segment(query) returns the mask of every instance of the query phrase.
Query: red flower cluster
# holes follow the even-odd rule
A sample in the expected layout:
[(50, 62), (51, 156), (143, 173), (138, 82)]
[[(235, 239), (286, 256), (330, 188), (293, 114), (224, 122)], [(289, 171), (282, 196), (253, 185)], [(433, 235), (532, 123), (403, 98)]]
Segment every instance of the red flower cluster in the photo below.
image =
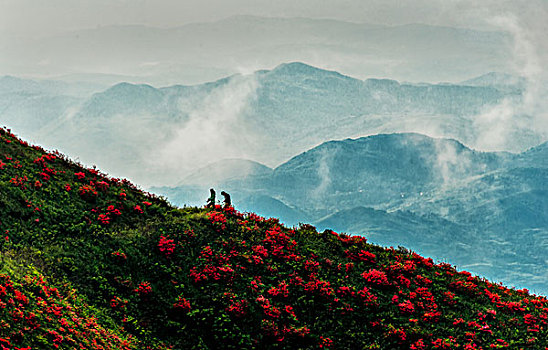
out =
[(151, 283), (144, 281), (146, 282), (141, 282), (137, 288), (134, 291), (138, 293), (140, 297), (145, 298), (152, 294), (152, 288), (150, 284)]
[(226, 229), (226, 226), (227, 220), (225, 216), (222, 212), (214, 211), (207, 213), (207, 215), (211, 223), (215, 226), (217, 231), (222, 231)]
[(380, 286), (385, 286), (390, 285), (390, 283), (387, 278), (386, 274), (382, 271), (375, 269), (371, 269), (368, 271), (364, 272), (361, 274), (364, 279), (369, 283)]
[(406, 300), (405, 302), (397, 304), (401, 312), (407, 314), (412, 314), (414, 311), (414, 307), (410, 300)]
[(333, 346), (333, 341), (329, 338), (325, 338), (322, 336), (320, 336), (320, 341), (318, 345), (321, 348), (329, 348)]
[(268, 290), (268, 294), (272, 295), (270, 296), (275, 296), (288, 297), (289, 293), (287, 282), (283, 281), (279, 283), (277, 287), (272, 287)]
[(263, 309), (265, 315), (266, 315), (273, 318), (279, 318), (281, 314), (281, 310), (270, 303), (270, 300), (261, 295), (260, 296), (256, 298), (256, 300)]
[(104, 192), (108, 191), (109, 185), (106, 181), (102, 180), (103, 181), (100, 181), (95, 184), (98, 189)]
[(163, 256), (169, 257), (174, 251), (176, 246), (173, 239), (170, 239), (164, 236), (161, 236), (158, 245), (160, 252), (165, 255)]
[(90, 185), (82, 185), (78, 190), (79, 195), (84, 199), (90, 201), (95, 200), (98, 194), (94, 186)]
[(110, 205), (107, 207), (107, 211), (110, 215), (117, 216), (121, 216), (122, 214), (120, 210), (114, 207), (114, 205)]
[(110, 307), (114, 309), (125, 309), (129, 301), (125, 299), (120, 298), (120, 297), (115, 296), (111, 299), (110, 303)]
[(16, 176), (12, 178), (11, 178), (9, 182), (13, 184), (13, 185), (22, 189), (26, 189), (26, 184), (28, 180), (28, 177), (26, 176)]
[(238, 300), (234, 298), (230, 298), (230, 300), (229, 305), (224, 310), (230, 313), (236, 317), (242, 317), (246, 315), (247, 311), (248, 302), (244, 299), (240, 299)]
[(177, 300), (173, 305), (174, 308), (183, 312), (183, 313), (187, 313), (191, 311), (192, 308), (190, 302), (186, 299), (180, 296), (179, 296)]
[(111, 256), (115, 258), (118, 262), (121, 262), (127, 260), (127, 255), (123, 252), (118, 250), (111, 253)]
[(108, 215), (104, 214), (99, 214), (98, 219), (99, 222), (103, 225), (108, 225), (110, 222), (110, 217)]

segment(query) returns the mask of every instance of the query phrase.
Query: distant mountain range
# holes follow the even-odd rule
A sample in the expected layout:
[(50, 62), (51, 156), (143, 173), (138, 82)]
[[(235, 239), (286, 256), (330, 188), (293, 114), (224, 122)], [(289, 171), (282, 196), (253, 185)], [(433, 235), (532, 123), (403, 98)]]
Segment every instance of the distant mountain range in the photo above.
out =
[[(361, 80), (296, 62), (281, 65), (272, 70), (262, 70), (249, 75), (236, 75), (213, 82), (194, 86), (175, 85), (163, 88), (123, 83), (98, 91), (99, 85), (29, 81), (10, 78), (0, 80), (0, 106), (3, 110), (2, 122), (23, 132), (32, 140), (77, 156), (82, 162), (94, 163), (117, 175), (124, 175), (144, 185), (176, 183), (198, 168), (221, 159), (234, 158), (252, 159), (271, 167), (276, 166), (297, 154), (328, 140), (395, 132), (421, 132), (433, 136), (454, 138), (472, 146), (478, 139), (478, 130), (474, 129), (479, 115), (505, 100), (520, 102), (524, 87), (505, 76), (491, 75), (463, 85), (439, 84), (408, 84), (386, 79)], [(524, 131), (516, 128), (508, 137), (507, 147), (511, 150), (521, 150), (543, 141), (528, 131), (526, 137), (521, 137)], [(489, 86), (486, 81), (498, 81), (498, 86)], [(66, 86), (78, 85), (73, 94)]]
[(278, 217), (288, 223), (311, 222), (321, 229), (331, 228), (340, 231), (363, 234), (374, 242), (387, 245), (402, 245), (440, 259), (444, 259), (485, 276), (514, 285), (527, 287), (546, 293), (548, 289), (547, 261), (548, 247), (548, 142), (520, 154), (475, 151), (454, 140), (430, 138), (419, 134), (384, 134), (369, 137), (326, 142), (293, 158), (270, 171), (250, 174), (245, 178), (219, 181), (218, 177), (207, 175), (207, 169), (223, 169), (223, 165), (211, 165), (200, 174), (204, 178), (216, 179), (206, 186), (184, 184), (177, 187), (153, 188), (156, 192), (165, 195), (176, 204), (203, 204), (210, 185), (229, 191), (237, 207), (246, 210), (254, 210), (264, 215)]
[(63, 33), (54, 36), (35, 38), (19, 38), (3, 45), (0, 60), (1, 74), (16, 74), (56, 75), (67, 80), (75, 79), (112, 84), (123, 81), (164, 85), (171, 85), (179, 83), (194, 84), (215, 80), (239, 72), (250, 72), (265, 67), (274, 67), (283, 62), (298, 61), (339, 71), (363, 79), (367, 77), (390, 77), (404, 81), (459, 81), (464, 77), (472, 77), (491, 71), (508, 71), (513, 68), (513, 44), (511, 35), (502, 31), (485, 31), (419, 24), (388, 26), (320, 19), (237, 16), (213, 22), (189, 24), (171, 28), (157, 28), (138, 25), (106, 26)]
[(526, 79), (509, 74), (502, 73), (498, 72), (491, 72), (459, 83), (463, 85), (480, 86), (490, 86), (495, 87), (498, 89), (503, 89), (507, 88), (512, 89), (520, 88), (523, 89), (526, 85)]

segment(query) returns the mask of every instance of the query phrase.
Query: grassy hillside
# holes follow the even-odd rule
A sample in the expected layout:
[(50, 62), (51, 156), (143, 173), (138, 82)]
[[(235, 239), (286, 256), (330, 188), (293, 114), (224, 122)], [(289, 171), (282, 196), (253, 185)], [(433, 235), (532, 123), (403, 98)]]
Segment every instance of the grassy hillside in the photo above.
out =
[(364, 237), (342, 235), (331, 231), (317, 232), (312, 226), (284, 227), (277, 220), (229, 209), (173, 208), (163, 200), (141, 191), (127, 181), (109, 178), (95, 169), (86, 169), (56, 153), (48, 153), (17, 138), (6, 129), (0, 130), (0, 228), (2, 233), (0, 280), (0, 349), (153, 349), (250, 348), (281, 349), (478, 349), (501, 348), (545, 349), (548, 345), (548, 301), (522, 290), (516, 291), (458, 271), (448, 264), (438, 264), (403, 248), (394, 249), (368, 244)]

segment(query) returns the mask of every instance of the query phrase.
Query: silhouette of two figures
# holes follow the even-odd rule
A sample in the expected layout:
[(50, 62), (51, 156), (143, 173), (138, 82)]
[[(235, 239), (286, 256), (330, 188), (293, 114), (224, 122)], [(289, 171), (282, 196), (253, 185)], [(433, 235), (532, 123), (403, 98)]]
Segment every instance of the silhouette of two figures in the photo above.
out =
[[(210, 196), (207, 200), (206, 207), (212, 208), (215, 207), (216, 196), (216, 192), (212, 187), (210, 190)], [(226, 208), (231, 206), (231, 199), (229, 194), (222, 190), (221, 194), (224, 198), (223, 203), (223, 207)]]

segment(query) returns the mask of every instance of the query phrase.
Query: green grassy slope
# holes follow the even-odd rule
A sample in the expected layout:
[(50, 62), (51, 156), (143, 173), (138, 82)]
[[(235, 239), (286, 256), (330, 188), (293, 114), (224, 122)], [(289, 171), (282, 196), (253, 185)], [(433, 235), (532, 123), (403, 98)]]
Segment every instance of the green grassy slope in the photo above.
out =
[(447, 264), (438, 264), (405, 249), (389, 249), (369, 244), (361, 237), (317, 231), (309, 225), (286, 228), (276, 220), (228, 209), (174, 208), (163, 200), (142, 192), (126, 181), (110, 178), (93, 169), (86, 169), (64, 158), (28, 145), (3, 128), (0, 132), (0, 229), (2, 233), (0, 281), (0, 349), (86, 349), (157, 348), (309, 349), (322, 348), (345, 349), (478, 349), (501, 348), (546, 349), (547, 343), (548, 301), (522, 290), (516, 291), (458, 271)]

